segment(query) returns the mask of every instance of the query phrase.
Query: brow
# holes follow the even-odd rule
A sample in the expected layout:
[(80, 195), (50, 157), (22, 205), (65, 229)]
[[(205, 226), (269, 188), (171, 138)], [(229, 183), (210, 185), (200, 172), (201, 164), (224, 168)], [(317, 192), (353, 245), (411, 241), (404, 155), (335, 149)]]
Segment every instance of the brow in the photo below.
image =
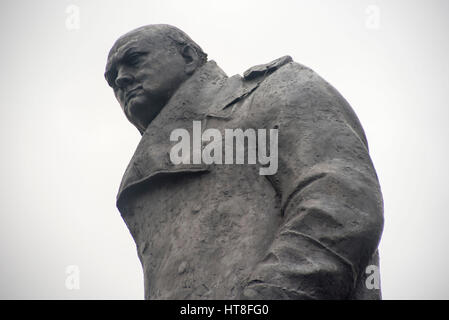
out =
[(105, 77), (111, 88), (114, 84), (115, 78), (117, 73), (116, 66), (124, 62), (133, 54), (143, 54), (147, 52), (134, 46), (130, 46), (125, 48), (121, 47), (111, 56), (107, 63), (105, 74)]

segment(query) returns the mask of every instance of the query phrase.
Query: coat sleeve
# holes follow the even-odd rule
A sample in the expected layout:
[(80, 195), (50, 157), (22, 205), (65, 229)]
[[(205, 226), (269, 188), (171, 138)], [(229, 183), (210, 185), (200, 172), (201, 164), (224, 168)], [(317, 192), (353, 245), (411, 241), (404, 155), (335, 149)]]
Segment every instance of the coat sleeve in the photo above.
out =
[(279, 166), (277, 173), (268, 177), (279, 194), (282, 218), (277, 234), (262, 260), (255, 268), (243, 292), (243, 298), (256, 299), (345, 299), (350, 298), (358, 279), (377, 248), (383, 228), (383, 203), (377, 176), (370, 158), (364, 133), (356, 116), (347, 102), (336, 90), (312, 71), (294, 62), (276, 72), (263, 82), (253, 100), (253, 105), (265, 115), (262, 123), (277, 129), (279, 134), (278, 155)]

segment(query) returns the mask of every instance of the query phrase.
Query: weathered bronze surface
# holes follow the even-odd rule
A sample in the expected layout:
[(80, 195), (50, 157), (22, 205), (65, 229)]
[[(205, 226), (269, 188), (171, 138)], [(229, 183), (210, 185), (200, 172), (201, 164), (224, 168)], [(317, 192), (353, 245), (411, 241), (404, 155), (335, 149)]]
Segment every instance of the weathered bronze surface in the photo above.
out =
[[(383, 226), (383, 203), (377, 176), (369, 155), (366, 137), (357, 117), (347, 102), (335, 89), (312, 70), (295, 62), (288, 56), (251, 68), (242, 75), (229, 77), (182, 31), (167, 25), (151, 25), (134, 30), (117, 40), (110, 52), (105, 75), (126, 115), (143, 135), (124, 175), (117, 198), (117, 205), (135, 241), (144, 272), (146, 299), (380, 299), (380, 289), (368, 289), (365, 283), (367, 266), (378, 265), (377, 249)], [(169, 155), (173, 143), (169, 138), (173, 129), (184, 128), (191, 132), (194, 119), (201, 121), (202, 129), (215, 128), (221, 131), (231, 128), (279, 129), (278, 169), (275, 175), (259, 175), (258, 165), (172, 164)]]

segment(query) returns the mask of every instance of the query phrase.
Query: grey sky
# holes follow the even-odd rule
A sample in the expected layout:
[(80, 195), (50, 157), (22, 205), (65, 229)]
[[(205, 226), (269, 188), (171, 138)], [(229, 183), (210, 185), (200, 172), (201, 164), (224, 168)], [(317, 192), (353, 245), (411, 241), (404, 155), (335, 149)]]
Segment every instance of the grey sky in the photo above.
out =
[[(447, 40), (449, 3), (443, 0), (417, 1), (382, 0), (308, 1), (78, 1), (2, 1), (0, 25), (2, 43), (0, 55), (1, 147), (3, 151), (0, 168), (1, 208), (0, 241), (0, 299), (143, 299), (143, 278), (134, 243), (115, 206), (115, 196), (123, 173), (139, 141), (139, 133), (125, 118), (103, 76), (108, 51), (117, 38), (131, 29), (150, 23), (169, 23), (185, 31), (230, 75), (243, 72), (252, 65), (264, 63), (288, 54), (296, 61), (311, 67), (334, 86), (352, 105), (364, 127), (383, 192), (385, 205), (385, 228), (380, 248), (383, 295), (385, 299), (449, 299), (449, 279), (445, 274), (449, 268), (448, 245), (449, 212), (445, 201), (449, 195), (448, 181), (449, 95), (449, 44)], [(80, 290), (66, 289), (66, 268), (74, 264), (80, 269)], [(79, 29), (73, 29), (73, 20), (67, 20), (73, 12), (70, 8), (79, 8)], [(378, 21), (373, 15), (377, 9), (380, 13)]]

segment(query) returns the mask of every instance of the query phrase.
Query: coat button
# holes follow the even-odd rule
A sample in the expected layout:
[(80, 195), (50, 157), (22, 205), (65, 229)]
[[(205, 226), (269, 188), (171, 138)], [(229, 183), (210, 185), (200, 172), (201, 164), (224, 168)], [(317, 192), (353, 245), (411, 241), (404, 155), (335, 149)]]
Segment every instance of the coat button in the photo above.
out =
[(186, 271), (187, 267), (187, 263), (188, 262), (184, 261), (179, 265), (178, 270), (178, 274), (182, 274)]

